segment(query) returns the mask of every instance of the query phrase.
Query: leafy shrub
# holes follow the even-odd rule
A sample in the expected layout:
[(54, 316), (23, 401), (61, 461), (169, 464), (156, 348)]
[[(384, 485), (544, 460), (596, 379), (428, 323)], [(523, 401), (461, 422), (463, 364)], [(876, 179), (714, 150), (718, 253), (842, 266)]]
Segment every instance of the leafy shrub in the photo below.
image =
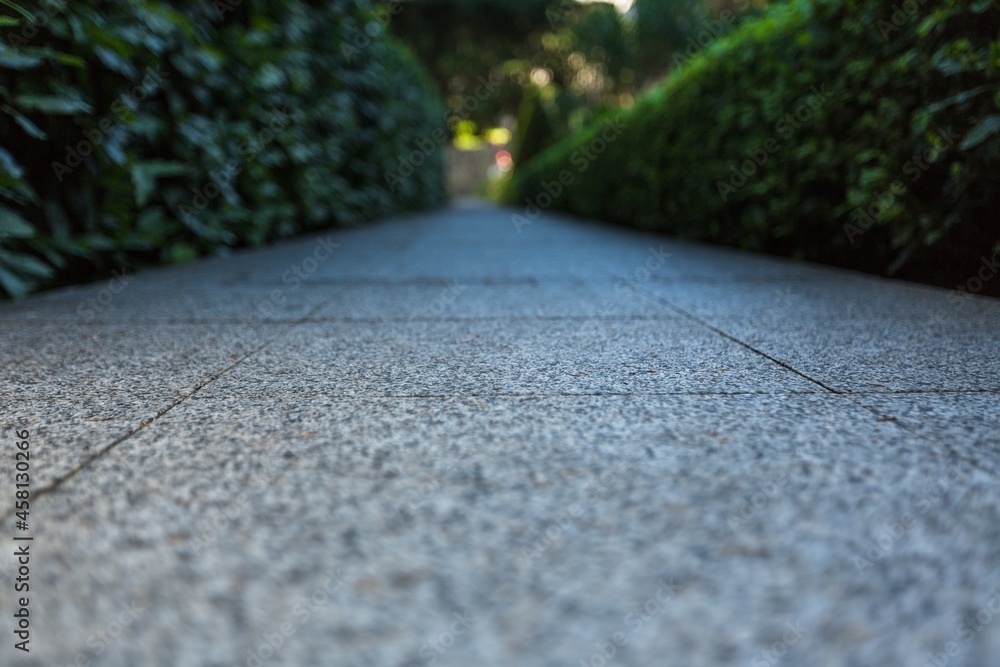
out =
[[(576, 168), (569, 158), (600, 136), (604, 123), (559, 144), (517, 169), (516, 203), (534, 202), (568, 168), (573, 178), (552, 205), (571, 212), (705, 240), (935, 282), (966, 281), (997, 248), (1000, 233), (1000, 47), (1000, 14), (992, 1), (907, 0), (893, 4), (870, 0), (799, 0), (776, 6), (703, 50), (618, 117), (627, 129), (598, 155)], [(1000, 294), (1000, 279), (986, 288)]]
[(514, 151), (514, 158), (519, 161), (528, 161), (548, 146), (554, 130), (543, 103), (540, 93), (535, 87), (526, 89), (518, 116), (518, 136)]
[(0, 7), (0, 180), (0, 289), (16, 297), (40, 286), (136, 263), (181, 260), (230, 246), (261, 243), (321, 226), (354, 224), (396, 211), (436, 205), (444, 198), (441, 155), (431, 155), (421, 170), (391, 188), (383, 176), (418, 142), (443, 126), (444, 108), (408, 52), (374, 31), (371, 10), (363, 0), (173, 0), (110, 0), (90, 4), (48, 0), (32, 11)]
[(659, 80), (668, 71), (686, 60), (710, 43), (729, 32), (736, 26), (758, 15), (772, 0), (633, 0), (634, 18), (632, 34), (636, 47), (635, 62), (640, 78), (645, 81)]

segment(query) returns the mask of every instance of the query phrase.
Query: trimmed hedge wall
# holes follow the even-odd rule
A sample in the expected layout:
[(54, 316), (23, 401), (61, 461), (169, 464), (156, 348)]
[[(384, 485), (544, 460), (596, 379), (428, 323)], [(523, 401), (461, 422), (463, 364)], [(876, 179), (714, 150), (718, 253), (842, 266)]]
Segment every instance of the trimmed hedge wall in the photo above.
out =
[[(799, 0), (777, 6), (705, 49), (615, 119), (627, 129), (607, 145), (598, 140), (606, 122), (556, 146), (517, 169), (513, 202), (532, 212), (539, 203), (584, 215), (695, 238), (952, 286), (963, 285), (986, 265), (994, 266), (1000, 231), (1000, 13), (994, 1), (872, 0)], [(968, 289), (1000, 295), (999, 280), (969, 280)], [(587, 160), (579, 152), (590, 147)]]
[(107, 0), (97, 3), (43, 0), (30, 11), (0, 6), (0, 260), (0, 292), (15, 296), (43, 286), (147, 262), (178, 261), (231, 246), (254, 244), (324, 226), (349, 225), (397, 211), (437, 205), (445, 198), (441, 152), (430, 157), (420, 170), (391, 189), (383, 176), (420, 140), (443, 127), (444, 107), (412, 57), (385, 36), (364, 0)]

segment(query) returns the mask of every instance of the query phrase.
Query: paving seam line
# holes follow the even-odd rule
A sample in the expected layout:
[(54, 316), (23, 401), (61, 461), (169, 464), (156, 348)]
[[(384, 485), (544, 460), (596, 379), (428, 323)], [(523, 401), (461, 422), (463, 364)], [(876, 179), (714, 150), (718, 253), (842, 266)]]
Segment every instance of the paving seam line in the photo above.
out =
[[(528, 315), (494, 316), (462, 316), (439, 317), (427, 316), (378, 318), (374, 317), (305, 317), (290, 319), (264, 319), (261, 324), (317, 324), (321, 323), (354, 324), (464, 322), (521, 321), (653, 321), (667, 319), (673, 319), (673, 315), (655, 316), (631, 315), (554, 315), (540, 316)], [(165, 319), (131, 318), (118, 320), (92, 320), (87, 322), (53, 319), (33, 319), (32, 323), (47, 324), (71, 324), (75, 326), (130, 324), (144, 325), (157, 324), (239, 324), (245, 321), (240, 318), (185, 318)]]
[[(946, 452), (950, 460), (957, 460), (965, 462), (974, 468), (995, 477), (1000, 476), (1000, 472), (991, 471), (981, 465), (979, 461), (957, 451), (948, 443), (932, 435), (918, 431), (906, 425), (894, 415), (884, 414), (877, 410), (861, 403), (852, 396), (862, 393), (838, 390), (833, 388), (786, 363), (762, 351), (701, 319), (659, 295), (651, 292), (647, 288), (639, 287), (640, 293), (669, 308), (678, 314), (747, 349), (790, 371), (838, 396), (845, 398), (858, 407), (872, 414), (880, 421), (889, 422), (917, 438), (941, 448)], [(883, 392), (871, 392), (879, 394)]]
[[(651, 292), (647, 289), (639, 287), (640, 293), (666, 306), (681, 316), (702, 326), (721, 336), (782, 367), (817, 385), (826, 391), (835, 394), (842, 394), (846, 393), (827, 385), (821, 381), (768, 354), (716, 327), (660, 296)], [(621, 279), (618, 275), (614, 277)]]
[[(89, 456), (70, 470), (36, 489), (32, 490), (32, 499), (41, 498), (59, 489), (63, 484), (72, 479), (96, 461), (125, 442), (192, 397), (207, 386), (293, 331), (302, 322), (293, 320), (284, 330), (265, 341), (255, 349), (251, 350), (229, 365), (213, 374), (195, 386), (193, 390), (177, 398), (168, 405), (155, 413), (152, 417), (142, 420), (137, 426)], [(328, 304), (337, 295), (333, 295), (316, 306), (300, 320), (304, 320)], [(4, 523), (14, 515), (16, 508), (11, 508), (0, 515), (0, 523)]]

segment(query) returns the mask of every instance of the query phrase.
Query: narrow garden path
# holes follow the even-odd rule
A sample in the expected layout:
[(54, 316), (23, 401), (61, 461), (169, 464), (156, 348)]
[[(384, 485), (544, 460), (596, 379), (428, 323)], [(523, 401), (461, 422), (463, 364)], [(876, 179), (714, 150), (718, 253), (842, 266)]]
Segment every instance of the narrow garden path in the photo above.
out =
[[(509, 211), (469, 202), (449, 209), (52, 292), (0, 307), (3, 551), (0, 561), (0, 663), (5, 665), (410, 667), (797, 665), (1000, 665), (1000, 300), (952, 296), (946, 291), (546, 215), (518, 226)], [(31, 534), (31, 652), (14, 651), (14, 534)], [(33, 493), (28, 531), (18, 532), (14, 510), (14, 432), (29, 430)]]

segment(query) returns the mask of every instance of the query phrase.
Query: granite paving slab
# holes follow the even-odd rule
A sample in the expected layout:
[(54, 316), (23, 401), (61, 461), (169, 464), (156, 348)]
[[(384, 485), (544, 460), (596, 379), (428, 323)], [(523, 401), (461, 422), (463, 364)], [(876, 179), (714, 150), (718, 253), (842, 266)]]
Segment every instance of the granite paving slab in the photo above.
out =
[[(1000, 667), (1000, 422), (999, 301), (552, 215), (515, 226), (517, 211), (464, 201), (453, 208), (321, 233), (179, 265), (140, 271), (110, 297), (109, 278), (0, 305), (0, 494), (0, 665), (15, 667), (430, 667), (615, 667), (751, 665)], [(31, 653), (14, 650), (16, 561), (13, 537), (31, 534)], [(27, 429), (32, 451), (30, 532), (16, 527), (14, 444)], [(97, 297), (107, 301), (93, 317), (80, 309)]]

